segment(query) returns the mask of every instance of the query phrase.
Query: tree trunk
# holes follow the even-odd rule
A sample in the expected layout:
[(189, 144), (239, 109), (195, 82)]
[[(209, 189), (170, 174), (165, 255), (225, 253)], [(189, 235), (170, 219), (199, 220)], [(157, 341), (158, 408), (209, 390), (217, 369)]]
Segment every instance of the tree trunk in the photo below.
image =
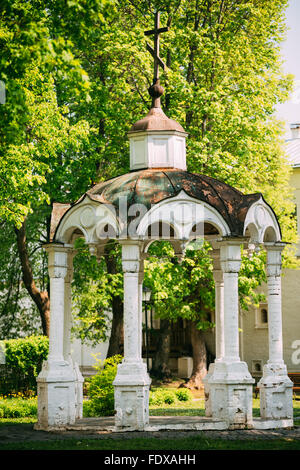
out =
[[(122, 346), (123, 344), (123, 303), (122, 299), (118, 296), (114, 296), (112, 300), (112, 322), (111, 331), (108, 350), (107, 357), (110, 357), (119, 354), (123, 354)], [(117, 258), (115, 252), (115, 243), (108, 242), (105, 248), (105, 258), (107, 269), (108, 274), (114, 274), (118, 273)]]
[(197, 329), (195, 322), (191, 321), (190, 323), (191, 341), (193, 352), (193, 369), (192, 374), (188, 382), (184, 386), (191, 389), (195, 389), (200, 390), (204, 388), (204, 385), (202, 379), (206, 376), (207, 372), (207, 353), (203, 333), (201, 330)]
[(122, 348), (123, 324), (123, 303), (119, 297), (114, 297), (112, 304), (112, 314), (113, 312), (111, 331), (107, 356), (108, 357), (123, 353)]
[(17, 243), (18, 251), (21, 263), (22, 271), (22, 276), (25, 287), (38, 309), (40, 314), (43, 334), (49, 336), (50, 324), (50, 302), (49, 295), (47, 291), (41, 291), (38, 289), (34, 280), (30, 261), (27, 247), (26, 228), (26, 218), (22, 225), (19, 229), (15, 227), (15, 231), (17, 239)]
[(158, 336), (156, 350), (155, 354), (153, 358), (153, 363), (151, 371), (151, 375), (158, 379), (167, 379), (172, 376), (169, 367), (170, 341), (171, 330), (171, 326), (169, 320), (160, 320), (160, 330), (157, 330)]

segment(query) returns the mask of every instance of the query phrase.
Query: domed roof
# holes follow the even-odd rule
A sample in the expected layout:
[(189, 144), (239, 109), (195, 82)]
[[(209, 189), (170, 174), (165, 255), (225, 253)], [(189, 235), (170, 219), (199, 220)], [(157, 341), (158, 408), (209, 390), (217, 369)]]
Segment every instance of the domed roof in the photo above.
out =
[(98, 184), (91, 188), (86, 194), (93, 200), (103, 203), (112, 204), (118, 211), (119, 203), (119, 198), (126, 198), (128, 207), (133, 204), (144, 204), (149, 210), (153, 204), (156, 204), (165, 199), (173, 197), (183, 190), (190, 196), (205, 202), (216, 209), (222, 216), (227, 223), (233, 236), (242, 236), (243, 232), (244, 222), (249, 207), (261, 197), (260, 193), (245, 195), (236, 189), (222, 182), (208, 176), (196, 174), (181, 170), (173, 169), (146, 169), (128, 173)]
[(150, 131), (175, 131), (185, 133), (185, 131), (181, 125), (175, 121), (167, 117), (163, 111), (160, 107), (152, 107), (146, 116), (140, 120), (135, 123), (131, 128), (129, 133), (133, 132)]

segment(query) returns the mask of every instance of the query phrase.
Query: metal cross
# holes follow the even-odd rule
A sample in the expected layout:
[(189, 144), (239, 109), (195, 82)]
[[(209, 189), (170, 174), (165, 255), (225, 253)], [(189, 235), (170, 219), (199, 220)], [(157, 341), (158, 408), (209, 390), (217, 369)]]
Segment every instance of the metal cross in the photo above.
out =
[(159, 56), (159, 34), (161, 33), (169, 30), (169, 27), (162, 27), (161, 29), (159, 25), (160, 21), (160, 12), (155, 12), (155, 14), (154, 29), (146, 31), (143, 33), (147, 36), (154, 35), (154, 50), (147, 42), (147, 50), (150, 52), (154, 59), (154, 75), (153, 82), (154, 84), (158, 81), (159, 77), (159, 65), (164, 71), (166, 67), (166, 66)]

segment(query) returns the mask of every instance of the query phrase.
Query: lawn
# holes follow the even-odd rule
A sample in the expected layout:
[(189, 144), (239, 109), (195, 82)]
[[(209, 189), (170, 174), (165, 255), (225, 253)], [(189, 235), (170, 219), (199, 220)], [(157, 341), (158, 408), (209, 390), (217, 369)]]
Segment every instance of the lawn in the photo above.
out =
[(199, 435), (190, 437), (166, 439), (164, 438), (140, 438), (112, 439), (108, 438), (102, 439), (91, 439), (87, 438), (58, 440), (22, 442), (6, 444), (0, 445), (0, 450), (82, 450), (119, 451), (125, 450), (130, 451), (140, 450), (159, 451), (163, 450), (168, 451), (185, 451), (226, 450), (300, 450), (300, 444), (299, 440), (289, 438), (283, 439), (257, 440), (238, 440), (212, 439), (202, 436), (200, 431)]

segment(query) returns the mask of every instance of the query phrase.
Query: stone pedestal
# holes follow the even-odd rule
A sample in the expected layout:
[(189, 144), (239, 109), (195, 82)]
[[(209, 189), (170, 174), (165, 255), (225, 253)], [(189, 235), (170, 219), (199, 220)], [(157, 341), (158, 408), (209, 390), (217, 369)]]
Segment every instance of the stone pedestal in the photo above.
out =
[(286, 366), (282, 364), (274, 365), (266, 364), (263, 369), (263, 376), (258, 385), (260, 390), (260, 414), (262, 419), (293, 419), (293, 399), (292, 390), (293, 384), (287, 374)]
[(214, 362), (212, 375), (208, 380), (210, 388), (211, 417), (223, 420), (227, 422), (229, 428), (235, 429), (242, 428), (253, 428), (252, 411), (252, 393), (254, 380), (248, 372), (247, 364), (243, 362), (230, 363), (222, 362)]
[(143, 362), (134, 364), (134, 363), (129, 364), (123, 363), (118, 366), (117, 376), (114, 382), (115, 396), (115, 409), (116, 413), (115, 420), (115, 427), (122, 429), (143, 430), (149, 422), (149, 387), (151, 383), (146, 366)]
[(38, 397), (38, 421), (34, 429), (43, 430), (48, 430), (63, 429), (70, 424), (74, 424), (76, 416), (76, 393), (75, 388), (74, 373), (72, 365), (65, 361), (55, 362), (57, 363), (45, 361), (42, 370), (37, 379)]

